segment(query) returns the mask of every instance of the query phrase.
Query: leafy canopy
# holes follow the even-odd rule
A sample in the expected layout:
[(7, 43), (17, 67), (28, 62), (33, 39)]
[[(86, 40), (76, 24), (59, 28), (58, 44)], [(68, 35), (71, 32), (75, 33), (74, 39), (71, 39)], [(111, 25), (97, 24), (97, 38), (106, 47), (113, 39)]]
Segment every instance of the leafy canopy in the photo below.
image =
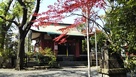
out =
[[(74, 16), (78, 17), (74, 19), (74, 23), (72, 25), (68, 26), (65, 28), (60, 29), (62, 32), (63, 30), (63, 32), (62, 36), (61, 36), (56, 39), (61, 39), (71, 28), (79, 26), (81, 24), (85, 24), (87, 21), (88, 20), (90, 21), (87, 23), (90, 23), (93, 25), (96, 24), (96, 25), (100, 25), (95, 21), (101, 17), (99, 16), (98, 15), (98, 11), (97, 13), (96, 9), (104, 9), (105, 1), (103, 0), (56, 0), (58, 1), (53, 4), (55, 5), (50, 5), (48, 6), (49, 10), (40, 14), (34, 14), (39, 16), (40, 17), (33, 22), (38, 22), (38, 24), (34, 26), (46, 26), (50, 24), (51, 23), (58, 23), (62, 22), (62, 20), (68, 17)], [(62, 40), (65, 41), (65, 39)], [(94, 24), (93, 24), (91, 23), (94, 23)]]
[[(135, 23), (136, 25), (136, 1), (134, 0), (117, 0), (119, 1), (114, 1), (114, 5), (112, 7), (111, 11), (109, 11), (106, 15), (106, 25), (111, 28), (112, 32), (113, 35), (111, 36), (113, 43), (114, 41), (114, 46), (112, 47), (114, 51), (121, 51), (122, 48), (131, 53), (134, 53), (136, 50), (136, 39), (135, 41), (136, 36), (135, 34), (136, 30), (135, 25), (136, 27)], [(115, 4), (116, 2), (116, 6)]]

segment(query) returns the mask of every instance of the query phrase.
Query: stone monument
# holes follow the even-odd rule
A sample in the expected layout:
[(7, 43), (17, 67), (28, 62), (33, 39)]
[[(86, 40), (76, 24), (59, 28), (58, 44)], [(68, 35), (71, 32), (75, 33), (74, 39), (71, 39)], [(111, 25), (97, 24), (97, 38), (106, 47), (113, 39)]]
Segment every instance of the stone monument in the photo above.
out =
[(104, 47), (102, 47), (102, 53), (101, 51), (102, 55), (102, 59), (100, 61), (100, 67), (99, 71), (102, 75), (102, 77), (127, 77), (126, 73), (126, 69), (124, 68), (123, 59), (122, 59), (120, 54), (116, 52), (112, 52), (112, 50), (108, 47), (109, 43), (107, 40), (104, 45)]

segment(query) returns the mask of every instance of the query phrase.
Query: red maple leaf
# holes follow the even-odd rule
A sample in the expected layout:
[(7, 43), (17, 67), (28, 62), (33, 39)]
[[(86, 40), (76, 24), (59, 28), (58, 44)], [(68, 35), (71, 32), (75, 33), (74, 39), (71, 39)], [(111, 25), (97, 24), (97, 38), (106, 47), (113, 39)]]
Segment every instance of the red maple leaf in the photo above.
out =
[[(38, 22), (39, 27), (40, 26), (43, 26), (43, 22), (47, 22), (58, 23), (62, 22), (63, 19), (68, 17), (71, 16), (75, 16), (73, 15), (77, 16), (77, 17), (72, 25), (68, 26), (65, 28), (59, 29), (63, 32), (68, 31), (72, 28), (79, 26), (79, 25), (88, 22), (85, 20), (92, 18), (93, 18), (92, 20), (92, 24), (95, 20), (96, 18), (97, 20), (97, 13), (95, 13), (94, 9), (95, 11), (95, 7), (96, 8), (104, 9), (105, 8), (104, 6), (106, 2), (103, 0), (57, 0), (56, 4), (55, 2), (54, 5), (50, 5), (48, 6), (49, 10), (40, 14), (35, 14), (33, 15), (38, 15), (39, 17), (34, 21)], [(67, 34), (65, 33), (62, 34), (54, 39), (55, 41), (64, 40), (60, 42), (63, 43), (61, 42), (66, 42), (65, 40), (67, 39), (63, 39), (61, 38), (65, 38), (67, 37), (63, 37)], [(88, 23), (90, 22), (89, 20)]]

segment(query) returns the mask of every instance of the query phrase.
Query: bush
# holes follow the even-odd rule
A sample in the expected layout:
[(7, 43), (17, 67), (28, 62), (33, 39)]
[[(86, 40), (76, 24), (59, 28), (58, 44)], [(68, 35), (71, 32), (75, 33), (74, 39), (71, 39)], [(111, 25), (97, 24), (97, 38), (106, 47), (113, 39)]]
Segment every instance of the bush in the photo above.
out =
[[(40, 51), (41, 56), (46, 56), (46, 59), (48, 56), (48, 59), (47, 59), (45, 60), (49, 63), (47, 64), (51, 67), (55, 67), (53, 66), (56, 65), (56, 57), (54, 53), (51, 49), (51, 48), (46, 47), (44, 50)], [(50, 60), (48, 61), (46, 60)]]
[(10, 64), (11, 60), (11, 57), (15, 55), (14, 54), (11, 50), (10, 52), (10, 49), (7, 49), (3, 50), (5, 49), (0, 49), (0, 59), (1, 57), (0, 63), (0, 67), (11, 67), (11, 62)]
[(124, 62), (125, 66), (125, 67), (129, 69), (131, 73), (131, 76), (135, 75), (134, 74), (135, 71), (136, 73), (136, 56), (130, 57), (127, 56)]
[(27, 52), (26, 53), (27, 57), (31, 57), (35, 54), (34, 53), (29, 51)]

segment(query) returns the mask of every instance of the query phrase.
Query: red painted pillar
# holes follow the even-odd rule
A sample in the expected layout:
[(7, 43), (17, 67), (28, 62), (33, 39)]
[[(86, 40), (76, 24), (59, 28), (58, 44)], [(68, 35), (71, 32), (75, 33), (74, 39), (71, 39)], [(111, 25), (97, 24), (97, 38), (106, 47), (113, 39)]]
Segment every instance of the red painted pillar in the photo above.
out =
[(42, 38), (40, 41), (40, 50), (43, 50), (45, 48), (44, 43), (45, 43)]

